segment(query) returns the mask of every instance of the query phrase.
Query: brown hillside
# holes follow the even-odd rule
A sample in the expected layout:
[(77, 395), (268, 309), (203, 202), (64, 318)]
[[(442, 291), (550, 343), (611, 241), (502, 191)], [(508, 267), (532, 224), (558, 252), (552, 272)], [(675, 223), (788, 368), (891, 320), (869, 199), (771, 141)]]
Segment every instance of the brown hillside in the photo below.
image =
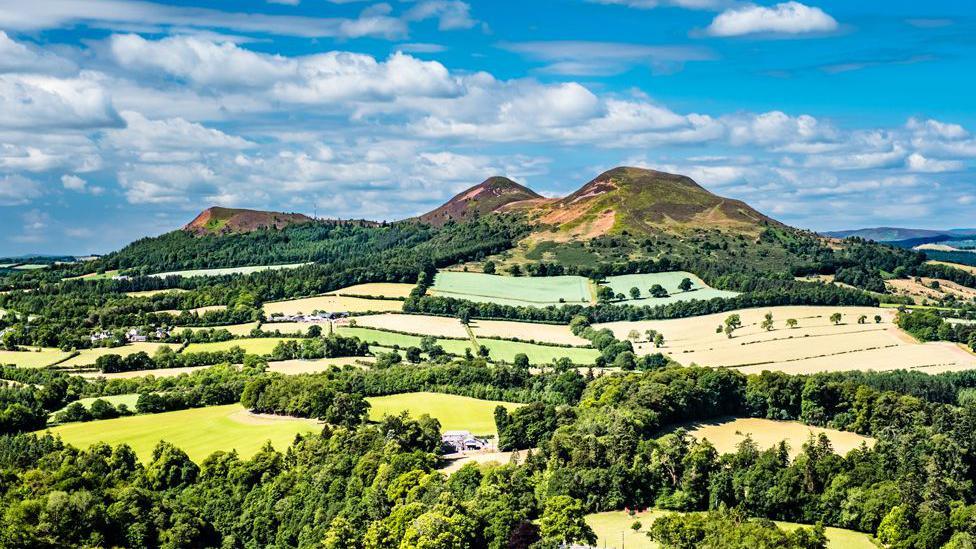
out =
[(463, 221), (479, 215), (483, 215), (498, 211), (504, 207), (529, 200), (542, 199), (540, 195), (529, 189), (505, 177), (491, 177), (483, 182), (461, 192), (439, 208), (420, 216), (420, 221), (437, 226), (443, 225), (449, 221)]
[(303, 214), (274, 212), (216, 207), (211, 207), (200, 213), (195, 219), (185, 226), (183, 230), (197, 235), (214, 234), (232, 234), (249, 232), (263, 228), (271, 228), (280, 229), (290, 225), (310, 222), (314, 220)]

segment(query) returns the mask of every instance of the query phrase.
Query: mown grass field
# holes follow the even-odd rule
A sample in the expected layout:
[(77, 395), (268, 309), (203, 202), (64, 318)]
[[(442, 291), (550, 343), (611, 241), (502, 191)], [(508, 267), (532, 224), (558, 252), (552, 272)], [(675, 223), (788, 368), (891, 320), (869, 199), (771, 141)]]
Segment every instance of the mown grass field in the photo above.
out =
[[(680, 271), (643, 274), (633, 274), (608, 277), (603, 285), (610, 287), (617, 294), (622, 294), (626, 296), (626, 301), (636, 305), (648, 305), (652, 306), (691, 300), (707, 300), (718, 297), (724, 298), (735, 297), (739, 293), (714, 289), (710, 287), (694, 274)], [(649, 289), (656, 284), (660, 285), (668, 291), (670, 297), (660, 298), (651, 297)], [(683, 291), (678, 288), (683, 278), (689, 278), (693, 285), (691, 290)], [(631, 300), (630, 290), (635, 287), (640, 290), (640, 298)]]
[(478, 343), (489, 349), (491, 359), (512, 362), (517, 354), (522, 353), (526, 354), (531, 364), (544, 364), (563, 357), (569, 358), (574, 364), (587, 365), (592, 364), (600, 354), (598, 350), (591, 348), (546, 346), (528, 343), (478, 338)]
[(827, 435), (836, 454), (844, 455), (864, 444), (872, 448), (876, 442), (874, 439), (850, 432), (811, 426), (791, 421), (780, 421), (757, 418), (725, 418), (714, 421), (697, 423), (683, 426), (694, 437), (701, 440), (707, 439), (720, 453), (734, 453), (748, 434), (760, 449), (770, 448), (784, 440), (790, 445), (790, 456), (794, 457), (800, 453), (803, 444), (807, 442), (810, 436)]
[(407, 297), (416, 285), (400, 283), (366, 283), (347, 287), (329, 293), (337, 295), (355, 295), (381, 297), (388, 298)]
[(424, 315), (396, 314), (367, 315), (356, 317), (357, 326), (374, 328), (384, 330), (401, 331), (435, 336), (459, 338), (468, 338), (469, 336), (463, 324), (456, 317), (444, 317)]
[(100, 442), (116, 445), (123, 443), (129, 444), (144, 463), (151, 458), (152, 450), (159, 441), (165, 440), (181, 448), (197, 463), (218, 450), (228, 451), (236, 449), (243, 458), (252, 457), (269, 439), (275, 448), (282, 450), (289, 446), (297, 433), (317, 431), (321, 428), (315, 421), (291, 418), (268, 418), (250, 415), (240, 404), (233, 404), (113, 419), (61, 425), (48, 430), (54, 434), (60, 435), (65, 442), (81, 448)]
[(14, 351), (0, 350), (0, 364), (17, 366), (27, 368), (37, 368), (49, 366), (68, 357), (70, 353), (64, 352), (59, 349), (51, 348), (41, 348), (38, 352), (37, 348), (30, 347), (27, 351)]
[[(138, 393), (128, 393), (126, 394), (85, 398), (74, 401), (83, 405), (87, 408), (90, 408), (91, 404), (96, 400), (103, 400), (115, 406), (118, 406), (122, 404), (126, 405), (129, 409), (134, 411), (139, 395)], [(64, 409), (64, 408), (55, 412), (52, 416)], [(70, 405), (74, 403), (69, 403)]]
[(270, 354), (279, 342), (284, 341), (292, 340), (297, 338), (245, 338), (218, 342), (202, 343), (192, 343), (185, 348), (184, 353), (210, 352), (217, 351), (226, 351), (236, 346), (241, 347), (247, 354), (266, 355)]
[(456, 430), (466, 430), (476, 435), (489, 435), (496, 436), (496, 428), (494, 420), (494, 411), (497, 406), (501, 405), (511, 410), (522, 405), (498, 401), (482, 400), (463, 396), (426, 392), (414, 392), (387, 396), (366, 398), (371, 406), (368, 419), (379, 422), (385, 415), (396, 415), (406, 410), (414, 418), (426, 413), (441, 422), (441, 431)]
[(575, 276), (537, 277), (515, 277), (492, 275), (479, 273), (451, 272), (444, 271), (436, 275), (434, 284), (430, 291), (431, 295), (451, 297), (473, 301), (520, 306), (543, 306), (559, 304), (561, 300), (569, 304), (589, 304), (592, 298), (589, 286), (589, 282), (586, 278)]
[(293, 269), (309, 264), (307, 263), (297, 263), (293, 264), (254, 266), (226, 268), (204, 269), (197, 269), (165, 272), (149, 275), (150, 276), (160, 278), (165, 278), (169, 276), (194, 277), (207, 276), (216, 276), (238, 274), (248, 274), (270, 270)]
[(59, 367), (74, 368), (94, 365), (99, 357), (112, 354), (123, 356), (128, 356), (140, 352), (146, 352), (149, 356), (153, 356), (158, 349), (162, 347), (168, 346), (176, 350), (179, 345), (171, 345), (159, 343), (142, 342), (138, 342), (119, 347), (102, 347), (80, 350), (78, 355), (58, 364)]
[[(586, 515), (586, 521), (594, 531), (598, 539), (596, 547), (611, 549), (660, 549), (659, 545), (648, 538), (646, 533), (655, 520), (669, 512), (657, 510), (648, 510), (632, 516), (623, 510)], [(870, 535), (854, 531), (836, 528), (826, 528), (827, 549), (877, 549)], [(805, 525), (776, 521), (777, 525), (785, 530), (795, 529)], [(631, 525), (637, 520), (643, 525), (639, 532), (632, 530)]]
[(581, 346), (590, 345), (589, 340), (573, 335), (568, 325), (557, 325), (501, 320), (472, 320), (470, 325), (476, 337), (516, 338), (523, 340), (530, 340), (542, 343), (548, 343)]
[(324, 295), (312, 297), (276, 302), (265, 303), (263, 309), (269, 320), (274, 314), (287, 315), (310, 314), (315, 311), (338, 312), (383, 312), (402, 311), (403, 302), (398, 300), (374, 299), (368, 299), (345, 296)]
[[(336, 334), (348, 337), (358, 337), (364, 342), (377, 344), (383, 347), (391, 347), (398, 346), (402, 349), (413, 346), (419, 347), (422, 338), (418, 336), (397, 333), (370, 328), (352, 327), (341, 326), (337, 328)], [(471, 340), (437, 339), (437, 344), (442, 346), (447, 353), (463, 355), (466, 349), (472, 347)]]
[(119, 270), (110, 270), (103, 273), (91, 273), (79, 276), (66, 278), (63, 280), (106, 280), (119, 275)]
[(258, 326), (258, 322), (250, 322), (241, 324), (205, 327), (175, 327), (176, 332), (188, 329), (194, 332), (212, 330), (226, 330), (233, 335), (238, 336), (247, 336), (254, 328)]

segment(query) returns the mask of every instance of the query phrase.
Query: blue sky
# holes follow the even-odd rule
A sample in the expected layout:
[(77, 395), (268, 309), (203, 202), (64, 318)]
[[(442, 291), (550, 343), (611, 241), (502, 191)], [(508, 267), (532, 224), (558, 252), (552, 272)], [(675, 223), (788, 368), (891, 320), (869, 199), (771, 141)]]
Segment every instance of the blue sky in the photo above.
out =
[(217, 2), (134, 2), (118, 0), (66, 0), (31, 2), (0, 0), (0, 254), (107, 252), (137, 238), (177, 228), (210, 204), (293, 211), (343, 218), (398, 219), (421, 213), (490, 175), (506, 175), (550, 196), (570, 192), (602, 171), (618, 165), (636, 165), (687, 174), (718, 194), (739, 198), (786, 223), (818, 230), (884, 225), (942, 228), (976, 226), (976, 117), (971, 98), (976, 78), (976, 7), (972, 2), (660, 0), (407, 1), (301, 0)]

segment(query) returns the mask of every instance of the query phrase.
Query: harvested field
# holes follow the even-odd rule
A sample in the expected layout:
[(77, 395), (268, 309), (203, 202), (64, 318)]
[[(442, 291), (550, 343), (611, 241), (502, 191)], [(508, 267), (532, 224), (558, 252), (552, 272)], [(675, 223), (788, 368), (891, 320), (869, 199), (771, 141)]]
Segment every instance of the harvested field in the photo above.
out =
[(371, 357), (339, 357), (337, 358), (327, 358), (308, 360), (297, 360), (275, 361), (268, 363), (269, 371), (290, 375), (316, 373), (327, 371), (333, 367), (340, 367), (348, 365), (358, 367), (363, 367), (361, 362), (372, 362), (376, 360)]
[(106, 420), (67, 424), (49, 429), (53, 434), (61, 436), (65, 443), (84, 449), (100, 441), (113, 445), (128, 443), (143, 462), (148, 461), (156, 444), (164, 439), (182, 449), (197, 463), (216, 451), (237, 450), (244, 460), (253, 455), (269, 440), (276, 449), (283, 450), (290, 445), (296, 434), (319, 431), (321, 427), (316, 421), (296, 418), (274, 418), (254, 417), (238, 404), (200, 408), (155, 414), (149, 414)]
[(512, 403), (477, 399), (463, 396), (428, 392), (415, 392), (377, 397), (370, 397), (366, 399), (371, 405), (369, 420), (378, 421), (387, 415), (396, 415), (406, 410), (414, 418), (427, 414), (441, 422), (441, 431), (466, 430), (476, 435), (487, 435), (496, 436), (496, 427), (494, 421), (494, 409), (500, 405), (510, 410), (523, 405)]
[[(607, 277), (606, 281), (603, 285), (608, 286), (617, 294), (622, 294), (626, 296), (625, 301), (629, 304), (655, 306), (682, 301), (697, 300), (707, 300), (718, 297), (723, 298), (736, 297), (739, 293), (714, 289), (710, 287), (694, 274), (681, 271), (643, 274), (633, 274)], [(655, 298), (650, 296), (649, 289), (656, 284), (660, 285), (669, 292), (669, 297)], [(679, 285), (684, 278), (690, 279), (693, 285), (689, 291), (683, 291), (679, 289)], [(635, 287), (640, 290), (640, 296), (637, 300), (631, 299), (629, 291)]]
[[(591, 514), (585, 517), (587, 524), (592, 528), (598, 539), (596, 546), (602, 549), (660, 549), (659, 545), (647, 537), (647, 532), (656, 519), (674, 512), (653, 509), (632, 514), (625, 511), (615, 511)], [(870, 535), (850, 530), (826, 527), (827, 549), (877, 549)], [(785, 531), (808, 525), (776, 521), (777, 525)], [(637, 520), (643, 525), (639, 531), (634, 531), (630, 526)]]
[(516, 355), (522, 353), (526, 354), (531, 364), (546, 364), (561, 358), (569, 358), (574, 364), (585, 365), (593, 364), (600, 354), (598, 350), (592, 348), (548, 346), (536, 344), (479, 338), (477, 343), (488, 348), (490, 352), (489, 358), (493, 360), (502, 360), (508, 362), (513, 362)]
[[(336, 328), (336, 334), (348, 337), (357, 337), (365, 342), (385, 347), (393, 347), (398, 346), (402, 349), (413, 346), (420, 347), (421, 336), (409, 335), (369, 328), (351, 327), (342, 326)], [(472, 347), (470, 340), (437, 339), (437, 344), (442, 346), (447, 353), (463, 355), (466, 349)]]
[[(205, 306), (186, 310), (188, 313), (202, 315), (207, 312), (212, 311), (221, 311), (227, 308), (225, 305), (214, 305), (210, 306)], [(168, 314), (175, 316), (179, 316), (184, 310), (172, 309), (164, 310), (156, 311), (157, 313)]]
[(716, 421), (700, 422), (683, 426), (691, 436), (701, 440), (706, 439), (721, 453), (734, 453), (748, 434), (760, 449), (767, 449), (785, 440), (789, 445), (791, 458), (795, 458), (800, 453), (803, 444), (807, 442), (811, 434), (815, 436), (823, 434), (828, 437), (835, 452), (842, 456), (864, 444), (872, 448), (876, 441), (872, 438), (849, 432), (810, 426), (794, 421), (779, 421), (757, 418), (724, 418)]
[(285, 315), (309, 314), (315, 311), (342, 312), (384, 312), (401, 311), (403, 307), (403, 302), (396, 300), (367, 299), (343, 296), (330, 296), (326, 295), (285, 301), (264, 303), (264, 310), (269, 319), (276, 314)]
[(468, 338), (469, 334), (458, 318), (421, 315), (393, 314), (373, 315), (359, 316), (355, 318), (357, 326), (374, 328), (384, 330), (390, 330), (442, 337), (457, 338)]
[(138, 342), (119, 347), (102, 347), (80, 350), (78, 355), (58, 364), (58, 367), (75, 368), (95, 365), (96, 362), (99, 357), (113, 354), (121, 356), (128, 356), (140, 352), (146, 352), (151, 358), (159, 348), (168, 346), (175, 349), (179, 346), (160, 343)]
[(388, 298), (407, 298), (415, 285), (399, 283), (367, 283), (350, 286), (330, 293), (337, 295), (349, 295), (370, 296)]
[[(666, 342), (664, 348), (656, 349), (645, 341), (635, 345), (639, 354), (662, 352), (682, 364), (735, 367), (745, 373), (773, 370), (795, 373), (865, 369), (886, 370), (905, 368), (922, 368), (930, 372), (976, 368), (976, 358), (951, 345), (919, 344), (893, 325), (894, 310), (880, 308), (795, 306), (750, 309), (691, 318), (658, 321), (616, 322), (595, 326), (611, 328), (618, 338), (626, 338), (631, 330), (638, 330), (643, 341), (645, 329), (653, 329), (663, 333)], [(732, 313), (740, 315), (744, 326), (735, 331), (731, 340), (715, 329)], [(759, 325), (767, 311), (773, 313), (774, 329), (766, 332)], [(843, 314), (842, 323), (837, 327), (828, 319), (835, 311)], [(788, 329), (784, 322), (790, 318), (798, 320), (798, 328)], [(868, 316), (866, 325), (856, 323), (860, 315)], [(882, 324), (874, 324), (874, 315), (882, 316)]]
[(145, 377), (151, 375), (157, 378), (168, 377), (174, 377), (183, 374), (188, 374), (194, 371), (208, 368), (212, 366), (191, 366), (193, 367), (156, 369), (110, 373), (92, 372), (83, 372), (79, 374), (82, 377), (89, 379), (103, 378), (108, 379), (128, 379)]
[[(921, 282), (917, 282), (913, 279), (894, 279), (886, 281), (886, 285), (893, 293), (914, 298), (916, 303), (920, 304), (925, 299), (937, 301), (947, 296), (952, 295), (965, 301), (976, 298), (976, 289), (966, 287), (951, 281), (922, 277)], [(933, 282), (938, 282), (938, 289), (932, 288)]]
[(24, 351), (14, 351), (0, 350), (0, 364), (7, 365), (12, 365), (27, 368), (37, 368), (51, 365), (67, 358), (70, 354), (55, 348), (35, 348), (31, 347)]
[(238, 336), (248, 336), (254, 328), (258, 326), (257, 321), (248, 323), (229, 325), (206, 327), (176, 327), (173, 329), (177, 332), (188, 329), (194, 332), (212, 330), (226, 330), (233, 335)]
[(270, 354), (279, 342), (293, 340), (297, 338), (245, 338), (225, 341), (208, 343), (192, 343), (185, 348), (184, 353), (190, 353), (220, 351), (226, 351), (236, 346), (241, 347), (247, 354), (266, 355)]
[(173, 293), (183, 293), (188, 291), (180, 288), (172, 288), (170, 289), (153, 290), (130, 292), (125, 292), (125, 295), (136, 298), (146, 298), (164, 294)]
[(567, 325), (557, 325), (511, 321), (487, 320), (473, 320), (470, 325), (476, 337), (516, 338), (527, 341), (531, 340), (541, 343), (549, 343), (563, 345), (585, 346), (591, 343), (586, 339), (573, 335)]
[(169, 276), (194, 277), (205, 276), (217, 276), (239, 274), (243, 275), (270, 270), (293, 269), (307, 265), (309, 263), (297, 263), (293, 264), (262, 266), (256, 266), (225, 268), (205, 269), (198, 269), (166, 272), (149, 275), (150, 276), (160, 278), (165, 278)]
[(501, 276), (478, 273), (446, 272), (436, 274), (434, 286), (429, 290), (430, 295), (450, 297), (480, 302), (519, 306), (545, 306), (562, 303), (575, 304), (590, 304), (592, 299), (588, 279), (576, 276), (534, 277), (517, 277)]
[(280, 322), (264, 323), (260, 326), (263, 332), (273, 332), (277, 331), (286, 334), (303, 335), (307, 333), (309, 328), (315, 325), (320, 326), (323, 334), (329, 334), (331, 329), (331, 322)]
[(972, 266), (955, 263), (939, 261), (928, 261), (929, 264), (943, 265), (952, 267), (970, 272), (972, 274), (976, 274), (976, 267)]

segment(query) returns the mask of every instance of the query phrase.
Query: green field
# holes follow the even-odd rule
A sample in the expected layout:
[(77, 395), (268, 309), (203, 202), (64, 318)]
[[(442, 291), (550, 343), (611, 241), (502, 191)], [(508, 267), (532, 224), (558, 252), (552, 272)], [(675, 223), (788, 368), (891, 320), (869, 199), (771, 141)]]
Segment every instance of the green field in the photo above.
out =
[(164, 278), (170, 276), (192, 277), (205, 276), (217, 276), (235, 274), (248, 274), (270, 270), (291, 269), (301, 267), (309, 263), (297, 263), (295, 264), (255, 266), (227, 268), (201, 269), (187, 270), (166, 272), (149, 275), (153, 277)]
[(522, 342), (488, 339), (479, 337), (477, 342), (490, 350), (489, 358), (495, 360), (501, 360), (512, 363), (516, 354), (525, 353), (532, 364), (541, 364), (550, 363), (555, 359), (567, 357), (575, 364), (586, 365), (592, 364), (600, 354), (598, 350), (591, 348), (549, 346)]
[[(87, 409), (96, 400), (103, 400), (115, 406), (119, 406), (121, 404), (125, 404), (130, 410), (134, 411), (139, 395), (138, 393), (128, 393), (126, 394), (85, 398), (74, 401), (83, 404)], [(63, 410), (63, 408), (53, 413), (52, 416)]]
[[(666, 511), (650, 510), (630, 516), (626, 511), (614, 511), (587, 515), (586, 520), (597, 536), (597, 547), (611, 549), (659, 549), (659, 545), (648, 538), (646, 532), (656, 518), (663, 516)], [(870, 535), (849, 530), (827, 527), (826, 532), (828, 549), (877, 549)], [(794, 529), (805, 525), (776, 521), (777, 525), (785, 530)], [(635, 521), (640, 521), (642, 525), (641, 532), (636, 532), (630, 528)]]
[[(628, 302), (638, 305), (660, 305), (682, 301), (695, 300), (707, 300), (718, 297), (722, 298), (735, 297), (738, 293), (710, 288), (698, 277), (691, 273), (680, 271), (670, 272), (622, 275), (608, 277), (603, 285), (609, 286), (617, 294), (624, 294)], [(650, 296), (649, 290), (654, 284), (659, 284), (667, 290), (670, 295), (665, 298), (654, 298)], [(685, 278), (689, 278), (693, 285), (691, 290), (684, 292), (679, 289), (679, 284)], [(640, 297), (636, 300), (631, 299), (630, 290), (636, 286), (641, 292)]]
[[(337, 327), (336, 334), (348, 337), (357, 337), (364, 342), (376, 344), (383, 347), (389, 347), (398, 346), (403, 349), (413, 346), (419, 347), (422, 338), (418, 336), (397, 333), (370, 328), (350, 327)], [(467, 340), (445, 339), (437, 339), (437, 344), (443, 347), (446, 352), (458, 355), (463, 355), (466, 349), (472, 347), (471, 341)]]
[(130, 445), (143, 462), (150, 460), (152, 450), (159, 441), (165, 440), (183, 449), (197, 464), (215, 451), (236, 449), (243, 458), (251, 457), (269, 439), (275, 448), (283, 450), (289, 446), (297, 433), (318, 431), (320, 427), (312, 420), (281, 418), (266, 419), (248, 415), (242, 406), (234, 404), (163, 413), (139, 415), (115, 419), (67, 424), (49, 429), (53, 434), (60, 435), (66, 443), (83, 448), (101, 441), (114, 445), (125, 443)]
[(176, 350), (179, 345), (169, 345), (160, 343), (138, 342), (118, 347), (99, 347), (80, 350), (78, 355), (58, 364), (59, 367), (74, 368), (94, 365), (99, 357), (107, 355), (113, 354), (125, 357), (140, 352), (146, 352), (149, 356), (153, 356), (160, 347), (168, 346)]
[(279, 342), (293, 340), (297, 338), (244, 338), (218, 342), (202, 343), (192, 343), (184, 349), (184, 353), (210, 352), (217, 351), (226, 351), (236, 346), (241, 347), (247, 354), (266, 355), (270, 354)]
[(43, 348), (39, 351), (35, 348), (31, 347), (24, 351), (12, 351), (0, 350), (0, 364), (7, 365), (12, 365), (27, 368), (36, 368), (48, 366), (66, 358), (71, 354), (54, 348)]
[(386, 415), (396, 415), (405, 410), (414, 418), (426, 413), (441, 422), (441, 431), (458, 430), (466, 430), (476, 435), (489, 435), (496, 436), (496, 428), (494, 420), (494, 410), (499, 404), (511, 410), (522, 405), (520, 404), (477, 399), (463, 396), (426, 392), (414, 392), (378, 397), (366, 398), (371, 405), (369, 420), (379, 421)]
[(13, 267), (14, 270), (36, 270), (48, 268), (51, 265), (45, 264), (24, 264)]
[(576, 304), (590, 304), (591, 298), (588, 279), (576, 276), (534, 277), (509, 277), (476, 273), (454, 272), (441, 272), (436, 275), (432, 295), (451, 297), (473, 301), (518, 306), (546, 306), (560, 303), (561, 298), (565, 303)]

